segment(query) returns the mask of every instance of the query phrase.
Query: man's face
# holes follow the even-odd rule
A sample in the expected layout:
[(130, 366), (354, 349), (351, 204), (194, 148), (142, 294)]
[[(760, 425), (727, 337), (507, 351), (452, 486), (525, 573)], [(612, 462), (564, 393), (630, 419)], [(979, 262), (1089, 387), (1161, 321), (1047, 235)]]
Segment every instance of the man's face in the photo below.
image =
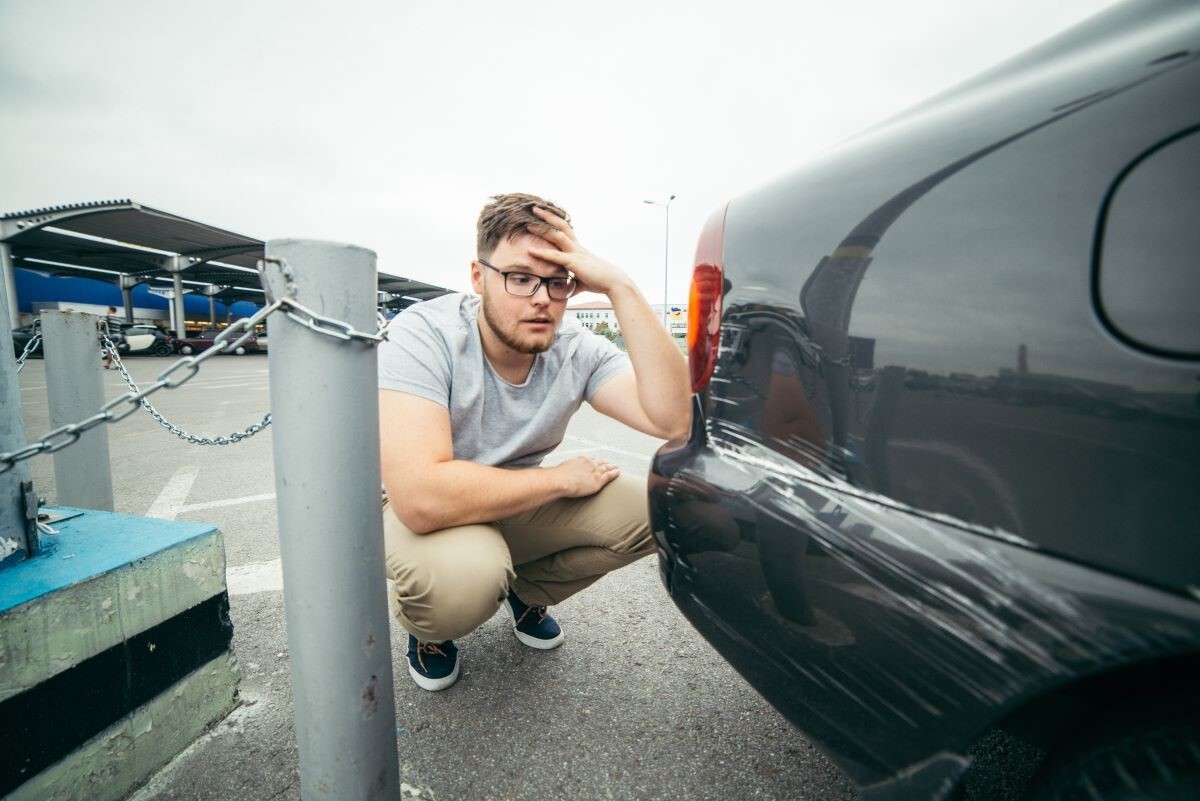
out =
[[(532, 354), (547, 351), (553, 344), (566, 307), (566, 301), (551, 300), (545, 285), (540, 286), (534, 295), (527, 297), (514, 296), (506, 291), (504, 276), (475, 260), (472, 265), (472, 286), (481, 297), (483, 322), (505, 346), (519, 353)], [(503, 272), (518, 271), (541, 277), (559, 277), (567, 275), (567, 271), (557, 264), (532, 257), (527, 251), (531, 247), (553, 248), (552, 244), (531, 234), (523, 234), (501, 242), (486, 261)]]

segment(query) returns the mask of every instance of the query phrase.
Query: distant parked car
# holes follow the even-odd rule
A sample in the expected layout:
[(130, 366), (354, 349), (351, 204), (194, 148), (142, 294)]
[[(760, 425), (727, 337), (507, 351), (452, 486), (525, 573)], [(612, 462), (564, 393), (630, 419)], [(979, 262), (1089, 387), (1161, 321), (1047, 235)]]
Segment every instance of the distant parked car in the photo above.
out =
[(993, 797), (1105, 801), (1200, 798), (1200, 168), (1200, 3), (1142, 0), (1123, 4), (854, 140), (805, 168), (730, 201), (711, 218), (699, 238), (689, 309), (689, 361), (695, 398), (691, 436), (660, 448), (650, 470), (650, 512), (664, 582), (677, 606), (718, 651), (875, 801)]
[[(121, 326), (119, 331), (114, 331), (108, 335), (121, 355), (145, 355), (166, 356), (173, 352), (174, 341), (167, 331), (151, 325), (134, 324)], [(29, 340), (33, 337), (34, 325), (26, 325), (13, 330), (14, 351), (18, 357), (22, 354)], [(43, 355), (40, 341), (29, 356), (39, 358)], [(103, 337), (98, 335), (98, 343), (103, 346)]]
[[(189, 355), (206, 350), (211, 347), (216, 336), (220, 334), (223, 329), (210, 328), (202, 331), (197, 335), (180, 338), (176, 340), (176, 351), (182, 354)], [(243, 355), (249, 352), (257, 352), (259, 348), (257, 337), (252, 337), (232, 351), (236, 355)]]
[(168, 356), (174, 351), (174, 340), (165, 330), (152, 325), (136, 324), (122, 327), (120, 335), (114, 335), (114, 342), (122, 355), (147, 354), (157, 356)]
[[(34, 338), (36, 329), (39, 340), (27, 358), (44, 358), (43, 343), (41, 339), (40, 325), (35, 323), (12, 329), (12, 335), (15, 355), (18, 359), (24, 352), (30, 340)], [(113, 335), (113, 340), (120, 351), (122, 339), (121, 335)], [(103, 340), (98, 332), (97, 337), (98, 346), (103, 346)]]

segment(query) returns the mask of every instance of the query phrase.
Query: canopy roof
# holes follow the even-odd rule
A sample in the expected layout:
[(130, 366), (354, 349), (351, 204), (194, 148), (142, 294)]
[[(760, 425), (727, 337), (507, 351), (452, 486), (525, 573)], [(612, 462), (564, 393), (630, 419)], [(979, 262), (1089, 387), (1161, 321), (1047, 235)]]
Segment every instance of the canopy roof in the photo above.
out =
[[(60, 206), (0, 215), (0, 240), (10, 245), (14, 266), (55, 275), (83, 277), (120, 283), (124, 275), (126, 282), (170, 281), (173, 271), (180, 271), (185, 284), (205, 286), (204, 292), (226, 301), (247, 300), (261, 304), (264, 298), (255, 265), (264, 255), (265, 242), (155, 209), (127, 199)], [(380, 302), (394, 309), (451, 292), (444, 288), (380, 272), (379, 277)]]

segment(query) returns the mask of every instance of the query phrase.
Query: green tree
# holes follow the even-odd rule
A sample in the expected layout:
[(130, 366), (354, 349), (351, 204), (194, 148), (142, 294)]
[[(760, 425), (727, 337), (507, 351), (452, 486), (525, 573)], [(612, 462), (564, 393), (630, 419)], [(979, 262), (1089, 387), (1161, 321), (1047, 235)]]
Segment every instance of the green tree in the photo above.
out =
[(616, 341), (618, 334), (609, 326), (607, 321), (601, 321), (594, 327), (594, 333), (604, 336), (611, 341)]

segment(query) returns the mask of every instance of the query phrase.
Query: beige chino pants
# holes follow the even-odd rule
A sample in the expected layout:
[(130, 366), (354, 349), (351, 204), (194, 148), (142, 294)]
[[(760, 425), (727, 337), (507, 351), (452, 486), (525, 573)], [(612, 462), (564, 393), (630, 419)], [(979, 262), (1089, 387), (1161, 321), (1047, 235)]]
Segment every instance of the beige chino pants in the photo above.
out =
[(401, 523), (388, 505), (384, 509), (384, 538), (388, 577), (395, 581), (390, 607), (404, 629), (422, 641), (437, 642), (462, 637), (490, 618), (505, 599), (510, 586), (520, 599), (530, 605), (554, 606), (607, 574), (655, 551), (649, 525), (645, 478), (620, 476), (594, 496), (554, 501), (538, 509), (488, 524), (459, 526), (417, 535)]

